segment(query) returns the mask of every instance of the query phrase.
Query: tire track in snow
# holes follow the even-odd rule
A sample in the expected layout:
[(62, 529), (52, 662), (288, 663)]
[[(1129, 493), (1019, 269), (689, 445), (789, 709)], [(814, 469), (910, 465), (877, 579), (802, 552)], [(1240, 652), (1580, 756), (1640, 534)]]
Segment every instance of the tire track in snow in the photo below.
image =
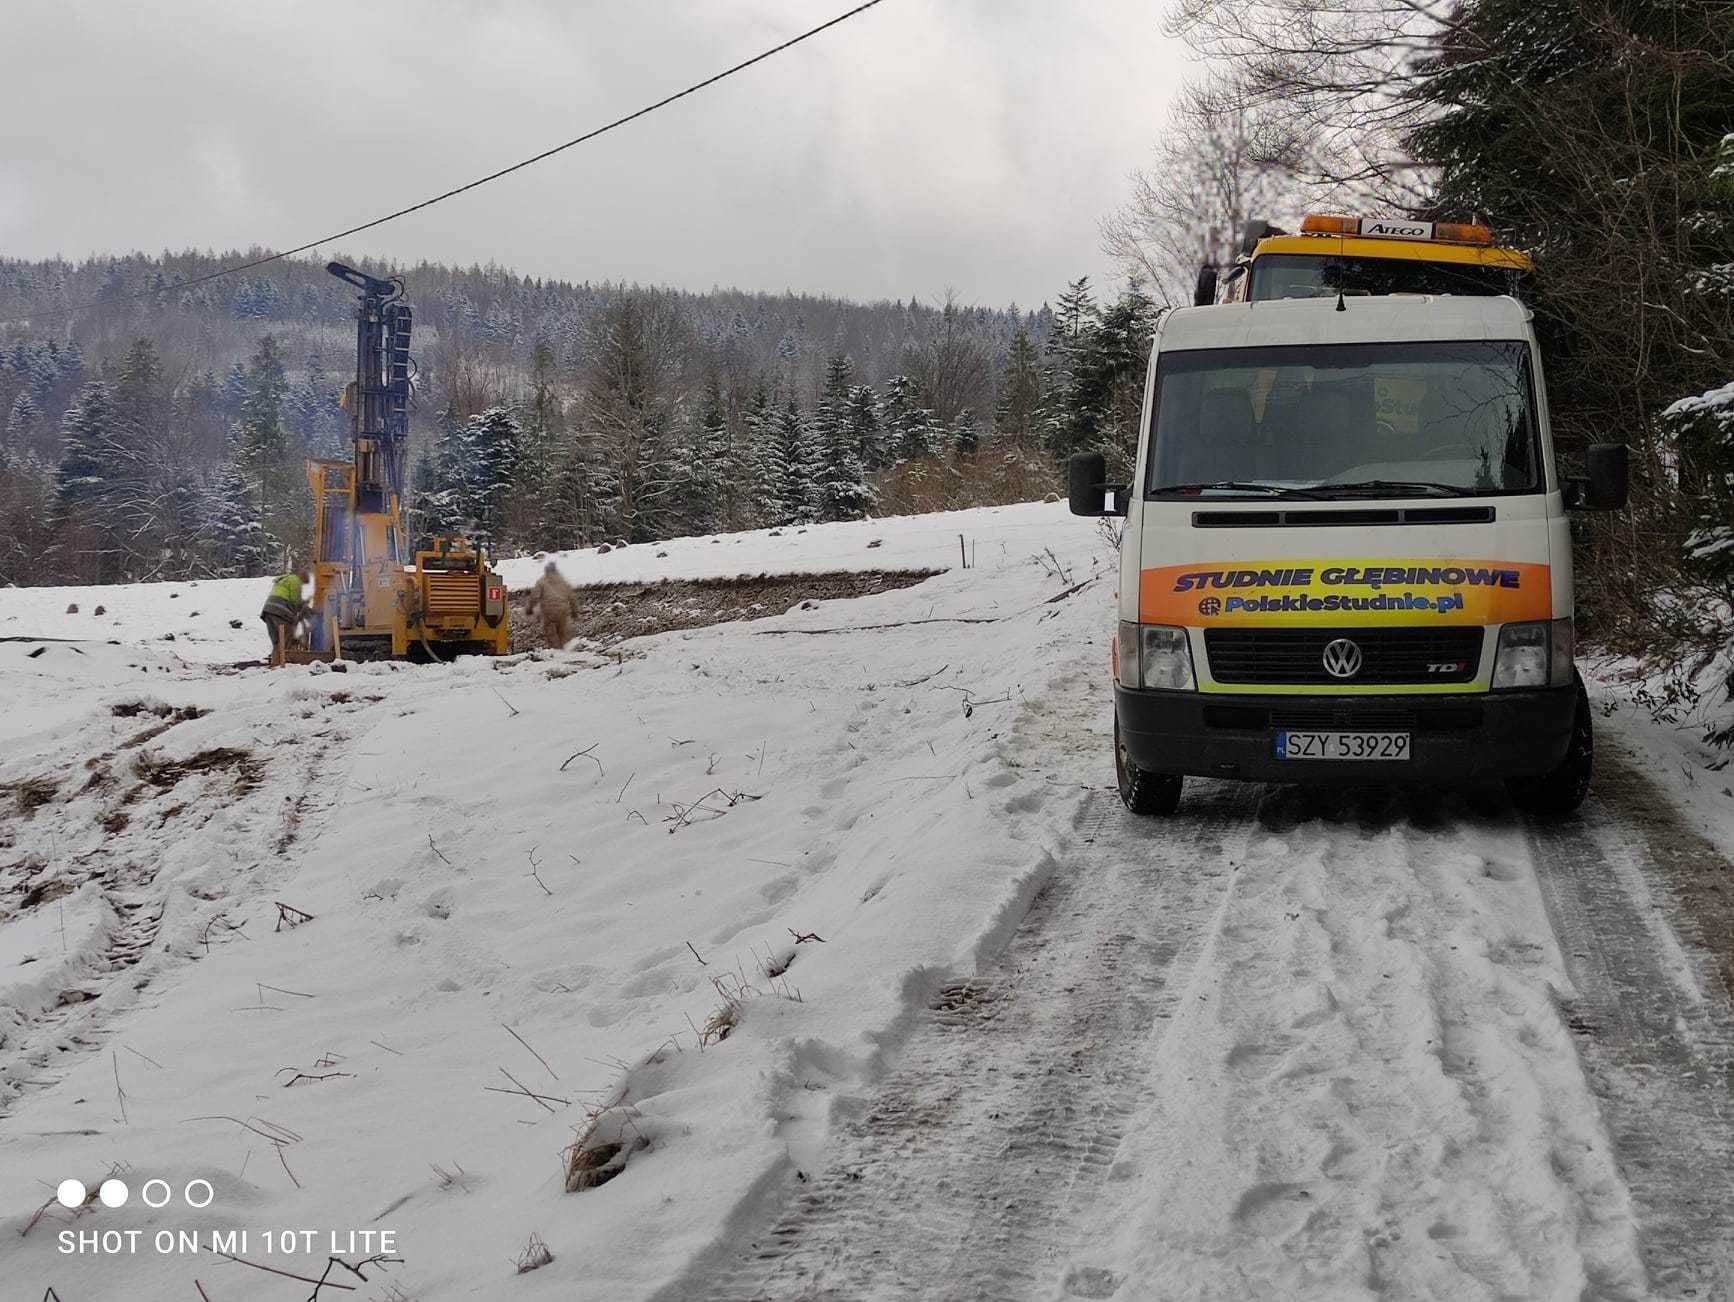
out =
[[(209, 954), (212, 922), (253, 909), (284, 874), (308, 813), (335, 798), (340, 782), (330, 766), (347, 738), (334, 735), (326, 723), (293, 733), (292, 741), (307, 750), (248, 756), (257, 766), (255, 777), (242, 787), (227, 790), (228, 770), (196, 774), (157, 787), (134, 770), (139, 743), (115, 745), (110, 716), (105, 710), (80, 729), (45, 764), (56, 773), (77, 774), (118, 761), (119, 770), (110, 786), (91, 783), (73, 796), (37, 810), (37, 817), (54, 826), (48, 842), (87, 840), (104, 813), (122, 809), (127, 816), (93, 845), (65, 858), (65, 868), (98, 883), (106, 921), (97, 945), (64, 961), (65, 994), (51, 1006), (15, 1009), (15, 1024), (0, 1031), (0, 1120), (9, 1115), (22, 1095), (54, 1086), (75, 1055), (104, 1049), (131, 1011), (154, 996), (145, 992), (184, 964)], [(245, 843), (267, 848), (249, 867), (215, 872), (205, 885), (197, 858), (182, 853), (190, 844), (215, 857)], [(202, 715), (203, 726), (250, 727), (248, 717)], [(183, 944), (177, 953), (171, 944), (157, 945), (167, 921)]]
[[(1652, 811), (1666, 809), (1666, 802), (1633, 767), (1599, 748), (1598, 764), (1619, 786), (1619, 796), (1592, 800), (1575, 822), (1535, 826), (1530, 831), (1544, 896), (1573, 988), (1558, 1000), (1614, 1139), (1618, 1163), (1639, 1214), (1639, 1245), (1653, 1296), (1734, 1297), (1734, 1032), (1724, 992), (1693, 968), (1662, 916), (1670, 905), (1651, 898), (1651, 887), (1663, 892), (1670, 874), (1669, 859), (1684, 853), (1698, 860), (1687, 870), (1701, 872), (1721, 857), (1691, 832), (1634, 821), (1629, 806), (1642, 803)], [(1633, 831), (1653, 833), (1634, 844)]]
[(1255, 836), (1196, 975), (1198, 999), (1183, 999), (1158, 1061), (1152, 1106), (1135, 1125), (1120, 1160), (1140, 1177), (1104, 1214), (1104, 1257), (1127, 1277), (1126, 1296), (1238, 1298), (1641, 1296), (1633, 1219), (1589, 1090), (1550, 996), (1558, 972), (1522, 829), (1504, 814), (1491, 821), (1428, 793), (1265, 789)]
[(1008, 945), (985, 971), (939, 990), (882, 1081), (847, 1118), (838, 1116), (826, 1170), (813, 1174), (787, 1200), (775, 1200), (666, 1295), (722, 1300), (941, 1297), (1006, 1300), (1065, 1292), (1082, 1297), (1108, 1297), (1120, 1282), (1109, 1271), (1073, 1263), (1073, 1255), (1096, 1234), (1084, 1221), (1106, 1181), (1127, 1126), (1145, 1098), (1154, 1043), (1230, 889), (1236, 840), (1246, 836), (1256, 792), (1242, 787), (1201, 787), (1173, 823), (1146, 823), (1123, 813), (1112, 793), (1096, 793), (1080, 815), (1078, 851), (1038, 893)]
[[(745, 1214), (735, 1232), (664, 1296), (718, 1299), (1121, 1296), (1725, 1297), (1730, 1295), (1734, 1183), (1728, 1083), (1734, 1058), (1726, 1005), (1656, 916), (1644, 875), (1665, 877), (1655, 836), (1625, 807), (1590, 806), (1579, 825), (1526, 825), (1500, 803), (1410, 794), (1198, 787), (1177, 824), (1136, 824), (1100, 795), (1079, 816), (1080, 833), (1102, 835), (1040, 893), (1004, 953), (976, 979), (944, 987), (867, 1099), (836, 1114), (826, 1170)], [(1224, 852), (1237, 830), (1257, 843)]]

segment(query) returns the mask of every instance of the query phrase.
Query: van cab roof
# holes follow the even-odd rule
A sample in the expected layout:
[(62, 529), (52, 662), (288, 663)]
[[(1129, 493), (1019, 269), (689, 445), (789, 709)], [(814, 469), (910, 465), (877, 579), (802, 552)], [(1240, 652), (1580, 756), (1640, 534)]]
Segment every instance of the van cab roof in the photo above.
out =
[(1267, 300), (1177, 309), (1167, 314), (1157, 329), (1156, 346), (1162, 351), (1287, 345), (1442, 340), (1505, 340), (1529, 338), (1532, 312), (1510, 296), (1451, 296), (1413, 295), (1345, 296), (1341, 312), (1335, 295), (1321, 298)]

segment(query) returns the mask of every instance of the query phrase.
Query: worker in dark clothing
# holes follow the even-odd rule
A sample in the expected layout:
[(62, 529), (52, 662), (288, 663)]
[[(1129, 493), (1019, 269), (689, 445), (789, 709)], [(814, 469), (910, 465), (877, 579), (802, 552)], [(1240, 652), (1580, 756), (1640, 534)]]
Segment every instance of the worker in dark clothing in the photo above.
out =
[(308, 567), (301, 565), (275, 579), (261, 613), (271, 638), (272, 647), (270, 661), (273, 668), (283, 665), (293, 629), (307, 615), (309, 608), (304, 596), (311, 577)]

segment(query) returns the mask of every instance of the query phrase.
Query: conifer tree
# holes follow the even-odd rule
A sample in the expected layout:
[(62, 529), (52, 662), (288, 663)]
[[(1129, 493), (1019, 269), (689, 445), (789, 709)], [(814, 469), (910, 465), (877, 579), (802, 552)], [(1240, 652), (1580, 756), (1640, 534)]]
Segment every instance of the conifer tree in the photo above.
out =
[(122, 578), (121, 559), (114, 545), (113, 492), (110, 462), (115, 416), (111, 387), (100, 379), (87, 382), (62, 421), (62, 456), (54, 476), (53, 543), (51, 562), (65, 575), (84, 581), (107, 582)]
[(954, 454), (960, 456), (966, 456), (976, 451), (980, 441), (980, 434), (975, 413), (967, 408), (960, 411), (954, 419), (948, 433), (948, 441)]
[(224, 577), (244, 577), (263, 574), (271, 567), (272, 549), (247, 477), (232, 460), (221, 466), (206, 486), (202, 506), (203, 525), (202, 534), (216, 573)]
[(1003, 368), (995, 410), (994, 429), (999, 436), (1022, 444), (1032, 440), (1038, 428), (1043, 393), (1040, 361), (1026, 329), (1020, 326), (1013, 335)]
[(162, 440), (168, 403), (164, 387), (164, 369), (155, 345), (150, 339), (141, 337), (132, 344), (122, 360), (114, 390), (116, 443), (133, 459), (145, 458)]
[(236, 361), (225, 375), (222, 383), (221, 394), (231, 420), (238, 420), (249, 393), (249, 379), (247, 367), (241, 361)]
[(518, 474), (521, 482), (530, 492), (547, 481), (552, 474), (561, 417), (561, 402), (555, 386), (555, 357), (546, 340), (538, 340), (531, 354), (530, 396), (522, 424)]
[(69, 342), (61, 351), (59, 360), (60, 382), (65, 388), (76, 389), (82, 381), (86, 364), (83, 351), (75, 340)]
[(1128, 472), (1136, 450), (1137, 427), (1146, 363), (1156, 316), (1154, 304), (1134, 278), (1116, 301), (1104, 308), (1074, 342), (1071, 360), (1069, 421), (1058, 430), (1054, 448), (1057, 455), (1097, 448), (1109, 453), (1115, 473)]
[(470, 531), (476, 528), (476, 496), (472, 479), (470, 428), (449, 403), (438, 419), (433, 442), (418, 464), (413, 477), (414, 499), (411, 515), (413, 535), (421, 545), (439, 534)]
[(505, 509), (504, 545), (543, 548), (554, 546), (547, 537), (557, 526), (557, 480), (564, 465), (565, 406), (557, 387), (555, 352), (545, 339), (539, 339), (532, 349), (528, 399), (519, 413), (520, 427), (516, 463)]
[(734, 487), (730, 480), (731, 458), (727, 414), (719, 377), (713, 373), (707, 380), (701, 403), (695, 415), (690, 439), (682, 457), (685, 500), (681, 511), (690, 532), (706, 533), (721, 529), (729, 516)]
[(5, 429), (6, 443), (14, 447), (22, 447), (41, 422), (43, 413), (27, 388), (20, 391), (12, 406)]
[(1043, 383), (1043, 403), (1039, 422), (1042, 439), (1050, 454), (1061, 462), (1073, 452), (1090, 445), (1094, 435), (1094, 422), (1088, 414), (1088, 402), (1078, 391), (1080, 367), (1091, 346), (1097, 323), (1097, 308), (1086, 276), (1070, 283), (1054, 309), (1054, 330), (1047, 342)]
[(545, 511), (545, 535), (537, 539), (538, 546), (551, 550), (583, 546), (599, 540), (602, 532), (601, 508), (596, 487), (596, 476), (590, 439), (566, 439), (557, 455)]
[(865, 481), (857, 433), (852, 420), (850, 398), (853, 367), (847, 355), (835, 354), (829, 361), (821, 395), (810, 430), (810, 512), (818, 521), (834, 521), (860, 518), (872, 503), (872, 494)]
[(745, 414), (741, 409), (738, 398), (725, 389), (722, 398), (722, 426), (719, 433), (719, 454), (722, 459), (721, 514), (715, 528), (732, 531), (749, 528), (756, 524), (757, 481), (759, 472), (756, 449), (750, 438)]
[(936, 438), (932, 413), (920, 404), (916, 384), (909, 376), (899, 374), (887, 382), (881, 413), (885, 442), (895, 460), (909, 460), (929, 455), (935, 450)]
[(1089, 327), (1096, 313), (1094, 296), (1089, 284), (1089, 278), (1085, 276), (1067, 284), (1066, 290), (1057, 297), (1054, 313), (1056, 329), (1054, 337), (1060, 347), (1076, 342)]
[(278, 544), (293, 549), (303, 542), (310, 523), (304, 481), (292, 459), (283, 420), (283, 406), (289, 383), (280, 348), (273, 335), (262, 336), (247, 370), (245, 394), (241, 400), (234, 455), (251, 482), (267, 531)]
[(769, 479), (773, 506), (771, 524), (804, 523), (812, 519), (808, 445), (809, 437), (805, 420), (794, 402), (790, 400), (777, 418), (770, 454)]
[(114, 427), (115, 415), (111, 388), (104, 380), (96, 379), (86, 383), (73, 406), (69, 408), (62, 422), (62, 454), (55, 478), (55, 495), (58, 506), (63, 510), (98, 504), (108, 489), (106, 457)]
[(346, 452), (347, 417), (338, 401), (339, 386), (326, 372), (321, 358), (315, 353), (309, 357), (301, 380), (287, 395), (285, 401), (286, 423), (310, 456), (328, 459), (342, 459)]
[(755, 527), (778, 523), (782, 500), (782, 489), (779, 474), (780, 458), (776, 455), (779, 417), (772, 404), (767, 386), (761, 381), (756, 386), (743, 420), (744, 443), (748, 453), (746, 463), (751, 472), (743, 523)]
[(497, 405), (482, 412), (466, 423), (461, 436), (462, 445), (468, 454), (468, 468), (454, 468), (468, 490), (464, 495), (465, 514), (482, 540), (491, 546), (501, 541), (509, 501), (522, 453), (522, 426), (516, 409)]
[(883, 469), (890, 461), (879, 413), (879, 403), (871, 387), (866, 385), (857, 385), (848, 392), (847, 419), (851, 440), (864, 469), (869, 472)]
[(42, 583), (59, 564), (52, 533), (53, 503), (53, 472), (32, 450), (8, 449), (0, 443), (0, 519), (7, 523), (0, 531), (0, 586)]

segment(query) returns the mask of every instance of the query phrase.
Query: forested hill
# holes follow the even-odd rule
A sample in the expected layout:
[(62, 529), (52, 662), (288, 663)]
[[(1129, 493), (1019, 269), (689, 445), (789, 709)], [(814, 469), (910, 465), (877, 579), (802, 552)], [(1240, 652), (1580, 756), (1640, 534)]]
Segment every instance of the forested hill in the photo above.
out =
[[(507, 268), (385, 264), (337, 256), (375, 275), (402, 277), (415, 312), (418, 354), (453, 344), (527, 373), (537, 342), (548, 345), (558, 366), (575, 369), (586, 361), (599, 318), (625, 297), (655, 298), (671, 305), (694, 344), (712, 353), (719, 364), (778, 374), (815, 392), (828, 354), (846, 352), (864, 382), (878, 384), (904, 368), (909, 351), (932, 339), (942, 308), (914, 302), (861, 304), (820, 296), (715, 290), (701, 294), (600, 282), (578, 283), (522, 276)], [(266, 254), (255, 249), (243, 252), (102, 258), (81, 262), (0, 260), (0, 339), (10, 352), (18, 342), (75, 342), (90, 362), (119, 357), (141, 335), (200, 370), (225, 371), (248, 361), (262, 334), (273, 333), (297, 372), (309, 356), (323, 357), (341, 371), (350, 355), (355, 292), (324, 271), (324, 261), (285, 260), (243, 274), (189, 287), (185, 283)], [(1000, 355), (1021, 324), (1039, 344), (1051, 325), (1051, 312), (1022, 312), (1013, 304), (1005, 309), (971, 308), (964, 314), (968, 330)], [(100, 308), (64, 317), (68, 305), (95, 302)]]
[[(1056, 458), (1119, 427), (1138, 379), (1153, 312), (1136, 289), (1099, 310), (1081, 282), (1038, 310), (908, 302), (853, 303), (824, 297), (674, 290), (536, 279), (501, 268), (357, 263), (372, 274), (401, 276), (415, 312), (416, 405), (412, 420), (413, 522), (418, 531), (463, 528), (501, 548), (558, 546), (1037, 496), (1056, 482)], [(303, 545), (309, 514), (301, 462), (308, 455), (342, 455), (347, 423), (335, 400), (352, 373), (354, 292), (316, 262), (291, 260), (197, 284), (217, 268), (262, 255), (255, 252), (0, 263), (0, 510), (11, 535), (0, 542), (0, 583), (98, 581), (257, 572)]]

